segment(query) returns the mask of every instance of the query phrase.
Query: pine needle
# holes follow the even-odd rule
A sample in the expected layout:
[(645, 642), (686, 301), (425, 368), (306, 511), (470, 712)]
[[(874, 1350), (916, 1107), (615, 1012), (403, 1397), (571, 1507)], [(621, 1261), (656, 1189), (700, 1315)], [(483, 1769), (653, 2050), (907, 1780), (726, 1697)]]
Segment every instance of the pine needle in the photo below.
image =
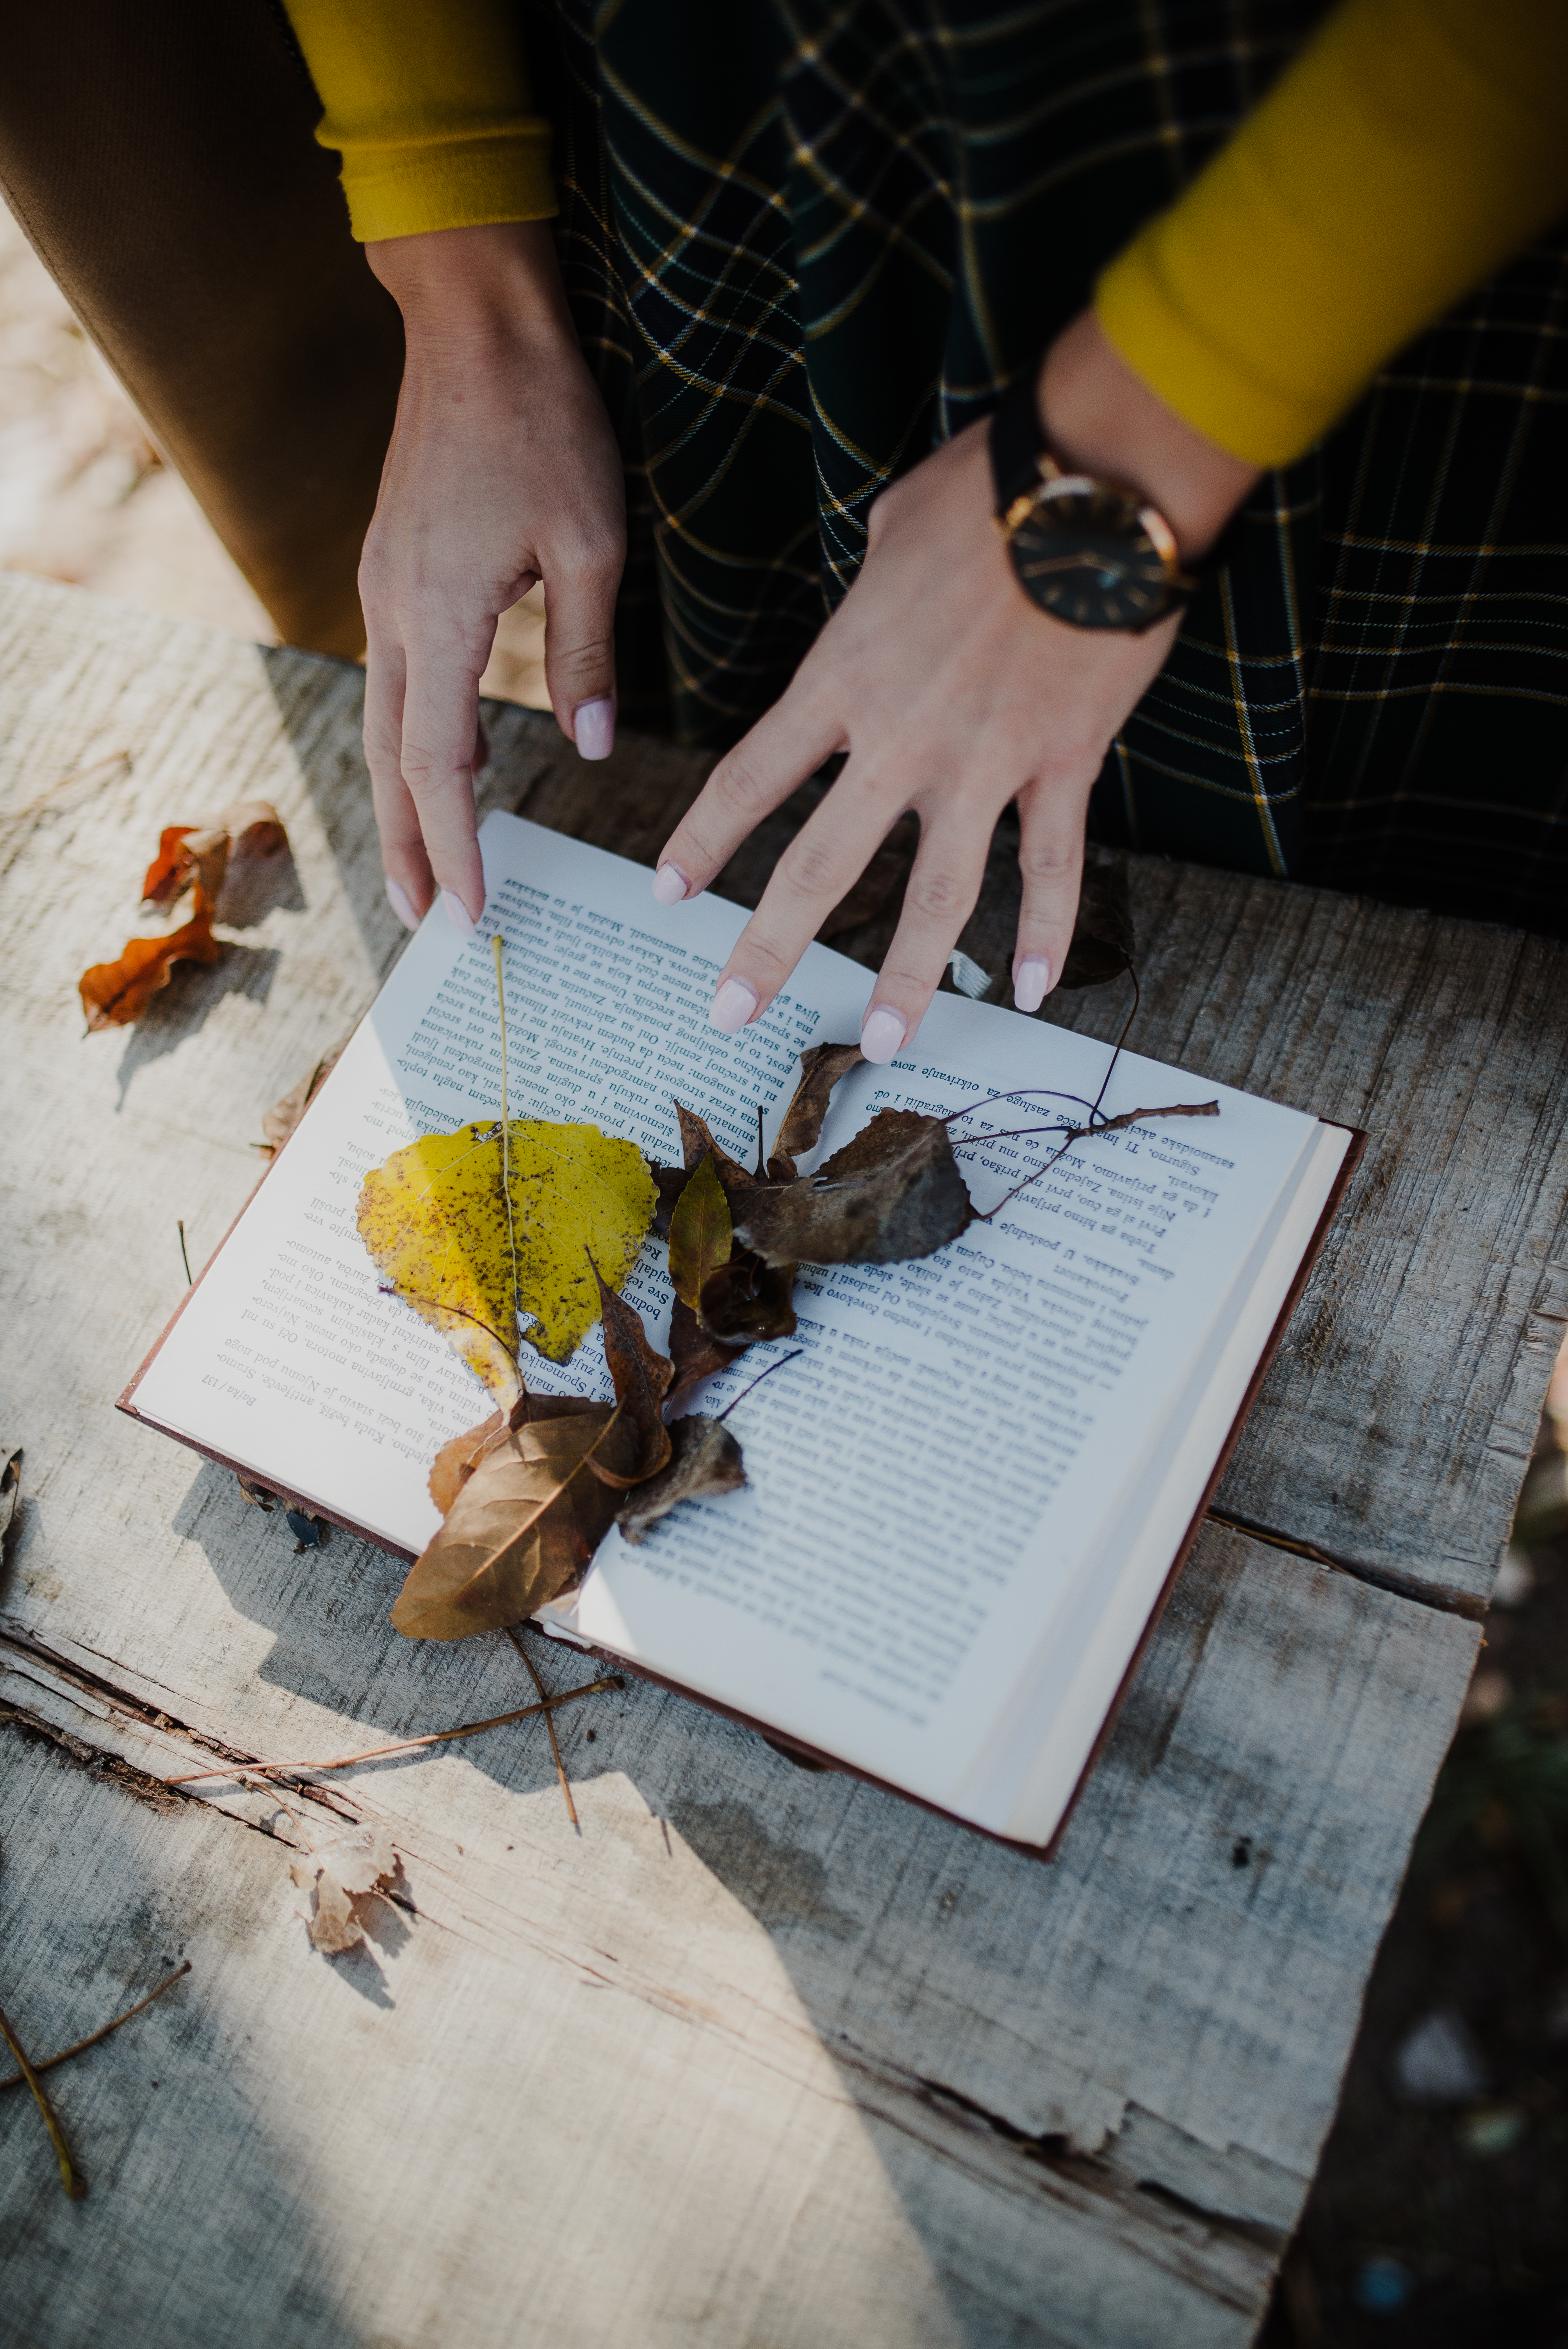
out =
[[(570, 1820), (580, 1836), (581, 1827), (552, 1714), (547, 1709), (545, 1715), (548, 1734)], [(516, 1627), (506, 1626), (506, 1632), (522, 1661), (542, 1700), (548, 1696), (544, 1685)]]
[(401, 1741), (331, 1760), (266, 1764), (249, 1763), (215, 1768), (170, 1778), (162, 1782), (166, 1786), (178, 1786), (212, 1778), (256, 1776), (335, 1770), (441, 1743), (464, 1738), (552, 1710), (583, 1696), (625, 1685), (618, 1676), (611, 1675), (546, 1698), (543, 1702), (480, 1721)]
[[(67, 2061), (99, 2043), (143, 2011), (191, 1970), (191, 1961), (186, 1961), (141, 1999), (96, 2032), (30, 2067), (35, 2075), (40, 2075)], [(26, 2085), (26, 2075), (19, 2072), (0, 2078), (0, 2091)]]
[(75, 2168), (66, 2137), (47, 2095), (4, 2013), (0, 2009), (0, 2033), (18, 2064), (20, 2076), (26, 2081), (37, 2105), (57, 2155), (63, 2188), (69, 2199), (79, 2199), (86, 2196), (87, 2183)]

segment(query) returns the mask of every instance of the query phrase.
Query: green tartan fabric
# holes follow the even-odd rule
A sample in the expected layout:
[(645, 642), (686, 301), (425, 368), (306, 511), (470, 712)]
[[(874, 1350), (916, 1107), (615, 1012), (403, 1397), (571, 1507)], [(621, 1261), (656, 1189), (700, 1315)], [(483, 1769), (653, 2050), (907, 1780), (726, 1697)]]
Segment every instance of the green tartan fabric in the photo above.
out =
[[(561, 249), (572, 304), (627, 458), (631, 533), (617, 648), (624, 714), (696, 744), (727, 746), (781, 691), (862, 558), (868, 508), (883, 486), (978, 416), (1085, 303), (1098, 271), (1150, 214), (1168, 204), (1280, 69), (1320, 11), (1301, 0), (521, 0), (531, 65), (557, 129)], [(1568, 243), (1532, 251), (1400, 357), (1322, 448), (1262, 484), (1237, 526), (1230, 560), (1191, 611), (1171, 658), (1119, 739), (1094, 794), (1090, 830), (1109, 842), (1568, 931)]]

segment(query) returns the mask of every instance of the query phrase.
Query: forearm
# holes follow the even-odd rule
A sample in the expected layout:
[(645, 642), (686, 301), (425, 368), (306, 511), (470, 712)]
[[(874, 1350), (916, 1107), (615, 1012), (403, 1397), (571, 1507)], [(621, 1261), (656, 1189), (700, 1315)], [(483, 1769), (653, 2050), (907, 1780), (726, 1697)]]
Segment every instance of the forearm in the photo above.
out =
[(1336, 420), (1391, 355), (1511, 256), (1568, 206), (1568, 12), (1560, 0), (1343, 0), (1266, 98), (1173, 207), (1150, 223), (1101, 275), (1094, 303), (1104, 336), (1137, 377), (1203, 436), (1260, 467), (1290, 461)]

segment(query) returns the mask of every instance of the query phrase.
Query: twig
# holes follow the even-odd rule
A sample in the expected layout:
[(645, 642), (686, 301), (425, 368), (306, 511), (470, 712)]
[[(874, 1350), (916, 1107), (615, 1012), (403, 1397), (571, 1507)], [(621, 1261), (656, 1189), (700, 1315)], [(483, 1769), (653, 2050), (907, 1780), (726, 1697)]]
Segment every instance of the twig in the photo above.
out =
[(463, 1738), (543, 1713), (585, 1695), (625, 1685), (618, 1676), (611, 1675), (546, 1698), (542, 1702), (438, 1733), (433, 1733), (327, 1761), (267, 1764), (244, 1764), (233, 1768), (220, 1767), (163, 1780), (166, 1786), (177, 1786), (206, 1779), (335, 1770), (432, 1744)]
[(19, 823), (42, 812), (51, 801), (76, 783), (80, 782), (106, 769), (122, 765), (129, 767), (134, 763), (129, 750), (119, 750), (106, 755), (67, 775), (33, 801), (20, 809), (0, 814), (0, 823), (10, 824)]
[[(35, 2075), (40, 2075), (86, 2051), (99, 2043), (143, 2011), (192, 1969), (188, 1959), (140, 2000), (96, 2032), (30, 2067)], [(0, 2091), (25, 2085), (25, 2075), (20, 2072), (0, 2078)]]
[(510, 1179), (510, 1157), (507, 1045), (503, 975), (503, 939), (499, 931), (491, 940), (496, 980), (500, 1047), (500, 1115), (501, 1183), (508, 1226), (513, 1312), (512, 1318), (514, 1333), (520, 1318), (516, 1241)]
[(55, 2149), (64, 2189), (68, 2198), (80, 2200), (87, 2193), (87, 2182), (75, 2168), (66, 2137), (47, 2095), (4, 2013), (0, 2009), (0, 2033), (18, 2064), (20, 2076), (26, 2081), (37, 2105)]
[(721, 1423), (769, 1375), (799, 1357), (807, 1349), (800, 1348), (785, 1356), (778, 1358), (748, 1382), (748, 1386), (717, 1415)]
[(193, 1285), (193, 1278), (191, 1271), (183, 1220), (178, 1218), (177, 1225), (182, 1259), (189, 1287)]
[[(570, 1820), (580, 1836), (581, 1827), (551, 1711), (545, 1710), (546, 1727)], [(516, 1627), (508, 1625), (505, 1632), (521, 1658), (542, 1700), (548, 1696), (545, 1687)]]

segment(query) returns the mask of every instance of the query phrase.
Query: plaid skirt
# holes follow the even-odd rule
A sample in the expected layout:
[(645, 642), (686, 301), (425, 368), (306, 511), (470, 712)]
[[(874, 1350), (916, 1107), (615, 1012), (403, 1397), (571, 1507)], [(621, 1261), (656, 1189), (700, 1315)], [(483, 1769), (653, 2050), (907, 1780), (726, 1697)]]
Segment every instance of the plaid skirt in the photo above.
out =
[[(617, 626), (624, 715), (696, 744), (726, 747), (780, 693), (862, 559), (869, 505), (886, 484), (988, 409), (1087, 301), (1098, 271), (1149, 216), (1168, 204), (1280, 71), (1320, 10), (1295, 0), (521, 0), (540, 98), (556, 121), (562, 257), (576, 320), (621, 437), (628, 471), (630, 551)], [(1170, 661), (1119, 735), (1094, 792), (1089, 829), (1105, 842), (1568, 933), (1568, 236), (1532, 248), (1389, 364), (1356, 411), (1305, 459), (1261, 481), (1235, 533), (1232, 558), (1191, 609)]]

